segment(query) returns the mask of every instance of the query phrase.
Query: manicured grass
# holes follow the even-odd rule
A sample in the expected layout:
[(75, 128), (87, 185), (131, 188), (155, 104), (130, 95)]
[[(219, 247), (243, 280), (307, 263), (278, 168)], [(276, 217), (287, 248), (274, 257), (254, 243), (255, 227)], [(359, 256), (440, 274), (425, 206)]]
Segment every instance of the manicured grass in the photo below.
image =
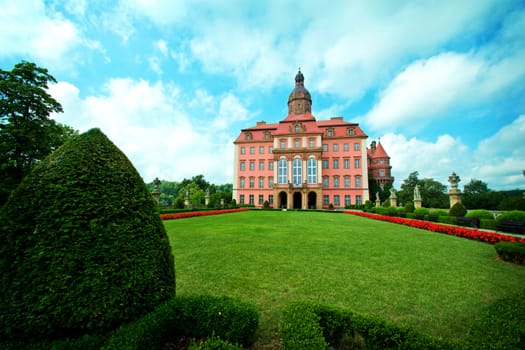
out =
[(516, 293), (525, 285), (525, 267), (499, 261), (494, 247), (488, 244), (345, 214), (306, 212), (251, 211), (224, 215), (164, 221), (172, 245), (176, 263), (177, 295), (202, 294), (233, 296), (257, 305), (261, 313), (259, 344), (276, 343), (279, 318), (282, 307), (291, 301), (308, 300), (345, 307), (357, 312), (376, 314), (400, 323), (414, 326), (422, 332), (446, 338), (463, 338), (477, 315), (494, 300)]

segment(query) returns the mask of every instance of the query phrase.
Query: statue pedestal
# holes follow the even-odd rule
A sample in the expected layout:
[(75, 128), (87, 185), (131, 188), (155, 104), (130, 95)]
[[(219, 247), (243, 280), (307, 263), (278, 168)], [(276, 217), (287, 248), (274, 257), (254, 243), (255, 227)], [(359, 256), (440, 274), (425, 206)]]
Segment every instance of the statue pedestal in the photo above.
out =
[(397, 196), (391, 196), (390, 199), (390, 206), (397, 207)]
[(381, 206), (381, 202), (380, 199), (376, 199), (375, 203), (376, 207), (380, 207)]
[(414, 208), (421, 208), (422, 206), (422, 200), (420, 199), (414, 199)]
[(450, 201), (450, 208), (457, 203), (461, 203), (461, 191), (457, 189), (450, 189), (448, 193)]
[(160, 204), (160, 193), (161, 195), (160, 191), (156, 190), (155, 192), (155, 189), (152, 193), (153, 198), (156, 200), (157, 204)]

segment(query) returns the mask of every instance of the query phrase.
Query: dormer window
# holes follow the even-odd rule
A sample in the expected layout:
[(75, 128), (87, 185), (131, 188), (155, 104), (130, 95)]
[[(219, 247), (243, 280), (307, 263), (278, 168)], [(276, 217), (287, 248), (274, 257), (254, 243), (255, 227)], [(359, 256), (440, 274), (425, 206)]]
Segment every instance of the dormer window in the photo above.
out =
[(269, 140), (270, 138), (270, 133), (269, 132), (265, 132), (264, 134), (264, 138), (265, 140)]
[(247, 140), (252, 140), (252, 134), (250, 133), (246, 133), (245, 138)]
[(300, 132), (300, 125), (298, 124), (296, 124), (294, 128), (296, 133)]
[(355, 129), (353, 128), (348, 128), (347, 131), (347, 135), (350, 136), (354, 136), (355, 134)]
[(329, 128), (328, 130), (327, 128), (327, 136), (330, 136), (328, 137), (334, 136), (334, 130), (333, 128)]

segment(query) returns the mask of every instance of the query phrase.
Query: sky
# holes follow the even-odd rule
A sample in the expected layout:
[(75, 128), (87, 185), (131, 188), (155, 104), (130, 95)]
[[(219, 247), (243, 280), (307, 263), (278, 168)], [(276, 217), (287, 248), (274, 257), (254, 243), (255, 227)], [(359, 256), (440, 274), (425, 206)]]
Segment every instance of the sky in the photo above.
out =
[(472, 179), (482, 180), (493, 190), (525, 189), (525, 1), (513, 0), (367, 1), (209, 0), (127, 0), (115, 1), (93, 0), (50, 1), (30, 0), (0, 0), (0, 69), (11, 70), (16, 63), (26, 60), (48, 69), (58, 82), (49, 87), (50, 94), (62, 104), (65, 112), (51, 117), (82, 132), (98, 127), (127, 155), (147, 183), (155, 179), (177, 181), (201, 174), (212, 184), (233, 183), (233, 142), (243, 128), (254, 126), (258, 120), (274, 124), (287, 116), (287, 97), (294, 87), (294, 77), (300, 67), (313, 100), (312, 112), (319, 121), (341, 115), (346, 121), (358, 123), (369, 137), (367, 141), (379, 140), (391, 158), (394, 187), (398, 188), (411, 172), (418, 171), (420, 178), (432, 178), (446, 185), (448, 177), (454, 170), (461, 178), (460, 189)]

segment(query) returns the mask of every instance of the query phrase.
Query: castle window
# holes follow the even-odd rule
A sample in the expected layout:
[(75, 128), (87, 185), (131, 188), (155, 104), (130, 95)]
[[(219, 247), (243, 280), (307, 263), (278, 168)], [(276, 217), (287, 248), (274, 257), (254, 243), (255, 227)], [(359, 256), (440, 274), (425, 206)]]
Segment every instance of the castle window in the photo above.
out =
[(246, 154), (246, 148), (245, 147), (241, 147), (240, 152), (242, 155)]
[(240, 204), (244, 204), (245, 202), (245, 196), (244, 195), (240, 195)]
[(327, 128), (327, 136), (330, 137), (334, 136), (334, 130), (333, 128), (329, 128), (328, 130)]
[(273, 198), (274, 199), (273, 195), (269, 195), (268, 200), (269, 200), (269, 204), (272, 206), (274, 202)]
[(302, 160), (299, 158), (295, 158), (293, 161), (293, 185), (296, 186), (300, 186), (302, 183)]
[(286, 148), (286, 140), (282, 139), (280, 141), (280, 148), (284, 148), (282, 149)]
[(268, 180), (268, 186), (269, 188), (273, 188), (274, 183), (273, 178), (274, 177), (269, 177)]
[(344, 159), (344, 169), (349, 169), (350, 167), (350, 159)]
[(355, 129), (353, 128), (348, 128), (347, 131), (347, 135), (350, 136), (354, 136), (355, 134)]
[(268, 151), (271, 155), (273, 152), (273, 146), (269, 146), (269, 151)]
[(264, 161), (259, 161), (259, 170), (263, 171), (264, 169)]
[(349, 151), (349, 146), (346, 142), (343, 146), (343, 150), (345, 151)]
[(273, 160), (269, 160), (268, 163), (268, 168), (269, 170), (273, 170), (274, 169), (273, 165), (273, 163), (274, 165)]
[(259, 177), (259, 188), (262, 188), (260, 189), (264, 188), (264, 177)]
[(336, 206), (340, 206), (340, 196), (338, 195), (334, 195), (334, 205)]
[(345, 188), (349, 188), (350, 186), (350, 176), (345, 176), (344, 179), (344, 186)]
[(300, 132), (301, 130), (300, 129), (300, 125), (299, 124), (295, 124), (294, 128), (295, 132)]
[(334, 180), (333, 178), (334, 183), (334, 187), (339, 187), (339, 176), (334, 176)]
[(339, 159), (333, 159), (333, 169), (338, 169), (339, 167)]
[(270, 138), (270, 133), (269, 132), (265, 132), (264, 134), (264, 138), (265, 140), (269, 140)]
[(258, 205), (259, 203), (259, 205), (263, 205), (264, 201), (264, 199), (263, 195), (259, 195)]
[(278, 183), (281, 184), (286, 184), (287, 182), (287, 163), (286, 159), (280, 159), (278, 163)]
[(362, 196), (360, 195), (356, 195), (356, 205), (361, 205), (362, 203)]
[(354, 151), (359, 151), (360, 149), (360, 144), (358, 143), (354, 143)]
[(254, 196), (255, 195), (251, 194), (249, 196), (249, 203), (250, 205), (254, 205)]
[(351, 204), (351, 199), (350, 195), (345, 195), (344, 199), (345, 201), (345, 206), (350, 206)]
[(379, 171), (379, 175), (380, 177), (384, 177), (385, 175), (385, 170), (384, 169), (380, 169)]
[(242, 190), (245, 186), (245, 178), (243, 177), (240, 178), (239, 186)]
[(264, 154), (264, 146), (260, 146), (259, 149), (259, 154)]
[(245, 136), (245, 139), (248, 140), (252, 140), (252, 134), (251, 133), (247, 133)]
[(240, 170), (243, 171), (245, 170), (245, 163), (246, 162), (242, 161), (240, 163)]
[(361, 159), (358, 158), (354, 159), (354, 168), (358, 169), (359, 167), (360, 169), (360, 160)]
[(300, 148), (300, 139), (295, 139), (294, 142), (294, 147), (296, 148)]
[(310, 140), (309, 138), (309, 146), (310, 148), (314, 148), (315, 146), (315, 139), (311, 138)]
[(255, 154), (255, 147), (250, 147), (250, 154)]
[(251, 171), (255, 170), (255, 163), (254, 161), (250, 161), (249, 164), (249, 170)]
[(328, 176), (324, 176), (323, 179), (323, 187), (327, 188), (329, 185), (329, 180)]
[(329, 167), (329, 163), (327, 159), (323, 159), (322, 162), (322, 168), (324, 169), (328, 169)]
[(323, 144), (322, 147), (324, 152), (327, 152), (328, 150), (328, 145), (327, 144)]
[(357, 188), (361, 187), (361, 177), (359, 176), (355, 176), (355, 185)]
[(250, 177), (249, 180), (249, 188), (254, 188), (255, 184), (255, 180), (254, 177)]
[(327, 195), (323, 195), (323, 204), (324, 206), (328, 206), (329, 204), (329, 196)]
[(308, 160), (307, 166), (308, 168), (308, 184), (316, 184), (317, 182), (317, 177), (316, 179), (317, 171), (317, 161), (314, 157), (310, 157)]

